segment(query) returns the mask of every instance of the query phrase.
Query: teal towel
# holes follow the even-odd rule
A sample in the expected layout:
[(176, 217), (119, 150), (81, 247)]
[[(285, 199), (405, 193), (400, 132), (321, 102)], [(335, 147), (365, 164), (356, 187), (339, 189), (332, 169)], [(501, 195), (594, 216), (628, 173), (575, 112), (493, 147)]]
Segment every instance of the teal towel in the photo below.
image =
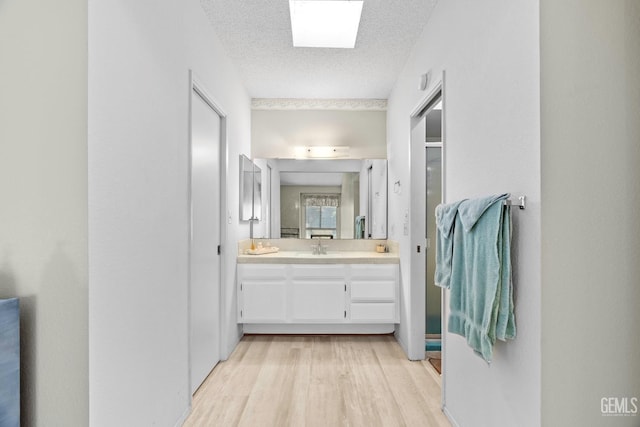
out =
[(504, 205), (502, 201), (507, 198), (508, 193), (479, 199), (464, 201), (459, 205), (454, 227), (450, 287), (450, 311), (448, 331), (465, 337), (467, 342), (475, 352), (488, 362), (492, 359), (493, 348), (496, 338), (503, 340), (515, 338), (516, 334), (512, 290), (510, 254), (511, 226), (510, 207)]
[(19, 427), (20, 423), (20, 329), (19, 302), (17, 298), (0, 299), (0, 426), (5, 427)]
[(437, 231), (436, 242), (436, 261), (434, 281), (436, 286), (449, 289), (450, 285), (451, 270), (451, 266), (453, 254), (453, 231), (458, 210), (458, 208), (462, 201), (458, 201), (450, 204), (441, 204), (437, 206), (435, 211)]
[(362, 239), (364, 238), (365, 226), (365, 217), (363, 216), (356, 216), (355, 221), (355, 238), (358, 239)]

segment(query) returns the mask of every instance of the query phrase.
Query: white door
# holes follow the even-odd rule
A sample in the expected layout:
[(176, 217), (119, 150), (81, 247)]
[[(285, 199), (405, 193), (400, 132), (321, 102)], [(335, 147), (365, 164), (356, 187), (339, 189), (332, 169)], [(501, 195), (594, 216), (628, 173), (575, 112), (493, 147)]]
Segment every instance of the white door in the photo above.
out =
[(218, 253), (220, 238), (220, 117), (206, 101), (195, 90), (192, 94), (191, 141), (191, 210), (190, 273), (190, 376), (191, 392), (194, 393), (220, 359), (220, 257)]
[(424, 338), (425, 310), (425, 303), (426, 241), (426, 203), (425, 199), (426, 185), (426, 119), (424, 115), (412, 119), (411, 140), (411, 208), (410, 212), (411, 268), (411, 299), (410, 304), (411, 321), (409, 343), (409, 360), (423, 360), (425, 356)]

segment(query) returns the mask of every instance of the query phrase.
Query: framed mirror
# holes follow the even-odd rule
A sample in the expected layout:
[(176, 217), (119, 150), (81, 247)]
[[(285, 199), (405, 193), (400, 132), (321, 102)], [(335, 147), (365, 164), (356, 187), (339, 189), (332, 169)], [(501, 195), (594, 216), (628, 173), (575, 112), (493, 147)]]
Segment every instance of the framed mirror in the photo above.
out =
[(240, 202), (240, 220), (245, 221), (259, 221), (261, 216), (262, 207), (261, 206), (261, 184), (262, 180), (261, 175), (261, 169), (256, 165), (245, 155), (240, 155), (240, 166), (239, 170), (240, 178), (240, 194), (239, 198)]
[(263, 212), (263, 218), (270, 218), (269, 224), (263, 224), (257, 231), (257, 236), (268, 236), (274, 238), (298, 238), (357, 239), (366, 238), (385, 239), (387, 235), (387, 163), (385, 159), (366, 160), (346, 159), (256, 159), (254, 163), (258, 163), (270, 172), (262, 177), (266, 193), (272, 200), (264, 200), (265, 208), (270, 212)]
[(255, 221), (260, 221), (262, 217), (262, 173), (261, 168), (254, 163), (253, 166), (253, 178), (252, 201), (252, 219)]

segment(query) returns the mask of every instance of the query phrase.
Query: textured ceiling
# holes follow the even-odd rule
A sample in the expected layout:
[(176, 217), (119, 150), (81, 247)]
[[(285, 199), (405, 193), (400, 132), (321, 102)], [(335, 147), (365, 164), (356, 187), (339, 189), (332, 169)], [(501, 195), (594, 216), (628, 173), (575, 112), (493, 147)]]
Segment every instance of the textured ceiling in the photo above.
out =
[(288, 0), (201, 0), (202, 5), (214, 29), (239, 71), (252, 98), (387, 98), (417, 38), (420, 34), (437, 0), (365, 0), (355, 49), (293, 48), (292, 43)]

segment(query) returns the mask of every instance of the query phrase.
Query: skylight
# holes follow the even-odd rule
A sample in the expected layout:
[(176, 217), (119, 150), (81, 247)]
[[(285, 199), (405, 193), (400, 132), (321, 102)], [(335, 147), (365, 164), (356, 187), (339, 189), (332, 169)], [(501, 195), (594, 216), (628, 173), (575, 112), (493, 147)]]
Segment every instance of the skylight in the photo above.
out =
[(356, 40), (363, 5), (363, 1), (313, 0), (289, 0), (293, 40), (293, 47), (342, 48), (354, 48)]

